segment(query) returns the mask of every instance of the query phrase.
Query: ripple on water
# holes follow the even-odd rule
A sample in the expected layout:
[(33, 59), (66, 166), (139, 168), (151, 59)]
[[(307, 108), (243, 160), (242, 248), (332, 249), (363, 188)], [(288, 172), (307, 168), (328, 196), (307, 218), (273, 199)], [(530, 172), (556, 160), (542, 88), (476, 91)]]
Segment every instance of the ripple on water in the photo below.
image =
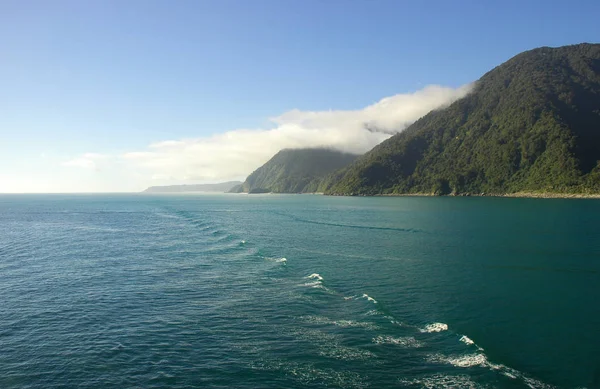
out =
[[(475, 342), (497, 347), (479, 331), (474, 339), (454, 331), (454, 318), (444, 315), (444, 298), (464, 275), (465, 267), (455, 274), (433, 251), (419, 255), (457, 231), (448, 230), (438, 236), (400, 228), (409, 222), (394, 222), (407, 215), (393, 211), (396, 199), (277, 197), (214, 198), (208, 197), (112, 197), (92, 196), (72, 199), (28, 202), (18, 211), (8, 210), (0, 197), (0, 389), (130, 387), (182, 389), (186, 387), (336, 387), (483, 388), (501, 381), (517, 387), (552, 388), (522, 372), (491, 360)], [(270, 211), (290, 208), (299, 215), (307, 212), (305, 223)], [(318, 221), (322, 205), (333, 209), (323, 222)], [(385, 211), (359, 204), (374, 204), (384, 202)], [(416, 258), (410, 261), (398, 260), (399, 253)], [(414, 225), (427, 224), (419, 216)], [(349, 209), (336, 204), (353, 203)], [(437, 211), (434, 218), (447, 216)], [(582, 276), (572, 272), (567, 277)]]

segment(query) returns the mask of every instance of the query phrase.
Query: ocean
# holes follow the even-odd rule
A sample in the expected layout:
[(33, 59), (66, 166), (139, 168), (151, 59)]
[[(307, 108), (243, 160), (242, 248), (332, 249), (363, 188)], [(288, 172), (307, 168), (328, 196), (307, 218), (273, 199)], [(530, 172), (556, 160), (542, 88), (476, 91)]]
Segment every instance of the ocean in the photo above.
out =
[(312, 195), (0, 195), (0, 388), (530, 388), (600, 388), (600, 200), (579, 199), (376, 197), (331, 197)]

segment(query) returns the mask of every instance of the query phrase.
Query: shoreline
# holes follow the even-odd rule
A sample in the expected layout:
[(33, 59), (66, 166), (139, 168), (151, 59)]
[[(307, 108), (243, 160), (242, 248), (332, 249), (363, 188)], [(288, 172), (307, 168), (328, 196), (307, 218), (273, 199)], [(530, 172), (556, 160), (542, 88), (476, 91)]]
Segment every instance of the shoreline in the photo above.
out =
[(581, 193), (562, 193), (542, 192), (544, 193), (536, 192), (514, 192), (516, 193), (493, 194), (494, 193), (486, 194), (481, 194), (437, 195), (430, 193), (411, 193), (389, 194), (361, 195), (341, 195), (337, 194), (327, 195), (325, 196), (336, 196), (359, 197), (484, 197), (507, 198), (533, 198), (556, 199), (600, 199), (600, 193), (591, 194)]
[(600, 193), (595, 194), (575, 193), (551, 193), (521, 192), (517, 192), (515, 193), (511, 193), (500, 195), (493, 195), (496, 197), (502, 197), (525, 198), (550, 198), (571, 199), (575, 198), (580, 199), (600, 199)]
[[(533, 198), (556, 199), (600, 199), (600, 193), (589, 194), (581, 193), (558, 193), (546, 192), (542, 193), (536, 192), (520, 192), (500, 194), (495, 194), (491, 193), (487, 194), (461, 194), (455, 195), (451, 194), (447, 195), (438, 195), (431, 193), (403, 193), (385, 194), (363, 195), (341, 194), (326, 194), (322, 192), (290, 193), (278, 193), (269, 192), (260, 194), (305, 195), (316, 195), (334, 197), (484, 197), (507, 198)], [(244, 192), (243, 192), (235, 194), (249, 194)], [(254, 195), (255, 193), (250, 194)]]

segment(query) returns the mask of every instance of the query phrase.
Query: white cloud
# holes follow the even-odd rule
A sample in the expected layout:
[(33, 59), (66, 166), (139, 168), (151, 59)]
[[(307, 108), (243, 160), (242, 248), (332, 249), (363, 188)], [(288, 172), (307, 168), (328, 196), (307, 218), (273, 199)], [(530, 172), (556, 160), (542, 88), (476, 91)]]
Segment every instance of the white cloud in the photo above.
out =
[[(168, 140), (151, 144), (144, 150), (131, 151), (121, 155), (117, 161), (119, 166), (135, 172), (138, 177), (146, 177), (148, 185), (189, 181), (200, 182), (212, 182), (237, 178), (242, 179), (265, 162), (282, 148), (327, 147), (354, 153), (364, 153), (393, 134), (399, 132), (430, 111), (446, 106), (469, 93), (471, 84), (456, 89), (433, 85), (412, 93), (390, 96), (359, 110), (303, 111), (293, 110), (271, 119), (275, 127), (268, 129), (239, 129), (206, 137), (191, 139)], [(62, 164), (97, 170), (99, 161), (105, 160), (108, 156), (96, 154), (86, 154)]]
[(80, 156), (64, 162), (60, 165), (68, 167), (76, 167), (80, 168), (97, 170), (99, 167), (98, 162), (109, 159), (111, 156), (97, 153), (86, 153)]

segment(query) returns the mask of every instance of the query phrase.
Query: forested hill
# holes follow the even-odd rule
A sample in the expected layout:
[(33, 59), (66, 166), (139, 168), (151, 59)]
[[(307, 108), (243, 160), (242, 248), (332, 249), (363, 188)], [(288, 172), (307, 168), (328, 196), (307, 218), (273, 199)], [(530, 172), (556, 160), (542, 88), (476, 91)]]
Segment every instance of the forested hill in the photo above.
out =
[(285, 149), (280, 151), (267, 162), (247, 177), (246, 181), (240, 186), (231, 190), (236, 192), (260, 193), (264, 192), (285, 193), (299, 193), (316, 192), (323, 179), (332, 172), (346, 166), (355, 160), (357, 156), (353, 154), (343, 153), (335, 150), (315, 148), (311, 149)]
[(330, 176), (322, 186), (328, 194), (354, 194), (433, 193), (440, 194), (536, 192), (571, 193), (600, 192), (600, 44), (580, 44), (556, 48), (543, 47), (522, 53), (487, 73), (476, 83), (471, 94), (442, 110), (434, 111), (417, 121), (403, 132), (385, 141), (344, 169)]

